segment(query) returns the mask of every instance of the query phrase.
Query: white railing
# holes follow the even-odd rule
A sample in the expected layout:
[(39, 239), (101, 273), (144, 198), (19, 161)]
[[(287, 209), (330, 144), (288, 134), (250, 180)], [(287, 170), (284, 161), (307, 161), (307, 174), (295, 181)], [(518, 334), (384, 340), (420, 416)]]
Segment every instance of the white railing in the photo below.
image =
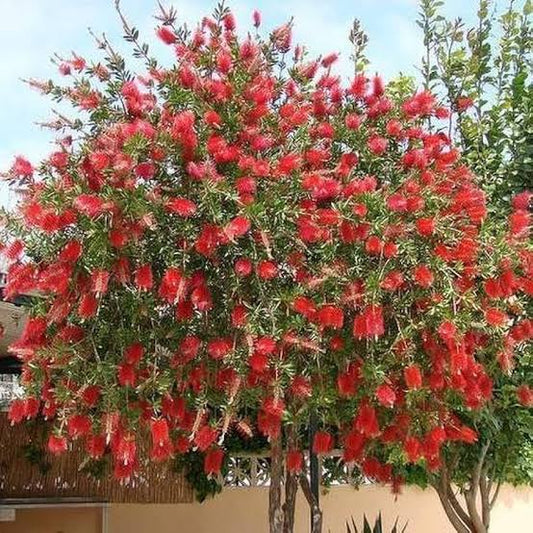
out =
[(14, 399), (22, 396), (23, 390), (19, 383), (18, 376), (10, 374), (0, 374), (0, 411), (7, 409), (10, 402)]
[[(232, 455), (229, 460), (227, 474), (219, 480), (225, 487), (243, 488), (268, 486), (270, 482), (270, 463), (268, 454), (244, 454)], [(362, 477), (358, 470), (345, 464), (342, 460), (342, 450), (334, 450), (328, 454), (319, 456), (318, 460), (321, 485), (326, 486), (359, 485), (369, 483), (366, 479)], [(309, 471), (309, 455), (305, 452), (304, 460)]]

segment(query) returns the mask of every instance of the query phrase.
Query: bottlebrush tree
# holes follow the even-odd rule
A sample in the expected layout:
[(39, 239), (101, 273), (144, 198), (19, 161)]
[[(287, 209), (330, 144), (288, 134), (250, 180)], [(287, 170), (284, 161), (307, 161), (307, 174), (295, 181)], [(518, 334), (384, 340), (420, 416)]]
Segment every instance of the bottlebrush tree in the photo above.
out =
[[(320, 426), (312, 444), (317, 454), (341, 447), (346, 464), (358, 464), (367, 477), (399, 488), (406, 463), (437, 472), (444, 452), (460, 443), (473, 444), (479, 437), (471, 413), (483, 415), (497, 398), (500, 408), (528, 409), (532, 403), (530, 351), (533, 325), (525, 310), (532, 293), (533, 253), (528, 237), (527, 195), (517, 199), (508, 229), (488, 220), (484, 194), (445, 134), (424, 131), (426, 117), (445, 118), (448, 112), (425, 90), (401, 101), (379, 79), (358, 72), (346, 88), (332, 71), (337, 55), (308, 60), (304, 48), (291, 46), (291, 25), (282, 26), (263, 39), (258, 32), (239, 39), (233, 15), (222, 5), (191, 33), (175, 24), (174, 11), (163, 11), (157, 34), (177, 58), (173, 67), (162, 68), (123, 17), (126, 36), (147, 68), (135, 76), (105, 38), (97, 40), (106, 58), (94, 64), (74, 55), (58, 65), (69, 84), (30, 82), (55, 99), (69, 101), (80, 113), (75, 121), (61, 118), (54, 124), (61, 132), (57, 150), (37, 168), (20, 156), (5, 177), (21, 192), (17, 211), (5, 214), (3, 255), (10, 261), (6, 295), (31, 294), (30, 315), (20, 339), (10, 349), (22, 359), (26, 398), (12, 402), (9, 416), (13, 422), (42, 415), (55, 425), (47, 445), (52, 453), (66, 452), (73, 440), (83, 441), (89, 457), (112, 456), (115, 477), (127, 481), (145, 466), (139, 434), (151, 434), (150, 460), (163, 461), (194, 448), (205, 454), (205, 472), (216, 477), (224, 458), (224, 437), (231, 428), (269, 438), (271, 457), (269, 519), (272, 533), (293, 530), (295, 494), (300, 483), (314, 511), (313, 532), (321, 529), (321, 514), (309, 488), (302, 452), (302, 431), (312, 414)], [(260, 14), (254, 13), (254, 28), (260, 28)]]

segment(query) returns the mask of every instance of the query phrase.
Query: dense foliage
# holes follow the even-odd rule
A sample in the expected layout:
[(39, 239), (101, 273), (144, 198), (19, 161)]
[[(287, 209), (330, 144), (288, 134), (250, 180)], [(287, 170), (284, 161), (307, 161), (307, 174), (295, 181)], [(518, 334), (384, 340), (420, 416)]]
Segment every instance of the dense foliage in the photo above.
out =
[(425, 87), (443, 98), (456, 112), (449, 120), (447, 131), (460, 148), (467, 162), (479, 177), (484, 190), (489, 194), (495, 213), (504, 212), (512, 196), (533, 186), (533, 85), (531, 77), (533, 42), (533, 28), (531, 21), (533, 6), (531, 0), (509, 1), (499, 5), (492, 0), (480, 0), (472, 3), (473, 10), (477, 8), (477, 17), (472, 27), (460, 18), (448, 18), (443, 15), (444, 2), (440, 0), (421, 0), (418, 24), (423, 29), (425, 50), (421, 68)]
[[(515, 197), (506, 225), (488, 216), (484, 192), (446, 133), (427, 130), (428, 122), (447, 121), (450, 114), (427, 89), (402, 99), (377, 76), (370, 79), (360, 71), (345, 88), (332, 70), (336, 54), (310, 60), (302, 47), (292, 47), (290, 25), (282, 26), (263, 39), (257, 31), (240, 40), (232, 13), (221, 7), (192, 32), (174, 26), (174, 13), (164, 12), (157, 33), (178, 59), (170, 69), (161, 67), (124, 20), (127, 36), (147, 69), (135, 76), (106, 40), (98, 41), (106, 53), (102, 62), (91, 64), (75, 55), (58, 66), (70, 84), (32, 82), (56, 99), (69, 101), (80, 113), (76, 121), (60, 121), (61, 136), (56, 151), (37, 168), (20, 156), (6, 177), (22, 192), (16, 213), (6, 213), (4, 255), (10, 262), (6, 295), (31, 294), (30, 316), (21, 338), (10, 348), (22, 359), (26, 399), (13, 401), (9, 415), (14, 422), (41, 415), (55, 422), (48, 444), (53, 453), (63, 453), (74, 439), (84, 440), (90, 458), (111, 454), (116, 478), (130, 479), (146, 455), (158, 461), (186, 453), (202, 454), (205, 473), (216, 476), (223, 465), (225, 436), (231, 428), (244, 435), (260, 434), (278, 445), (282, 437), (287, 473), (298, 473), (303, 467), (301, 431), (313, 414), (320, 426), (312, 444), (316, 453), (326, 453), (336, 446), (343, 449), (345, 463), (358, 463), (366, 477), (400, 486), (408, 463), (437, 473), (444, 455), (460, 444), (475, 444), (496, 409), (512, 409), (522, 420), (530, 420), (533, 322), (527, 312), (533, 292), (533, 251), (529, 239), (529, 192)], [(152, 435), (149, 451), (141, 448), (143, 431)], [(260, 15), (254, 13), (254, 27), (260, 28)]]

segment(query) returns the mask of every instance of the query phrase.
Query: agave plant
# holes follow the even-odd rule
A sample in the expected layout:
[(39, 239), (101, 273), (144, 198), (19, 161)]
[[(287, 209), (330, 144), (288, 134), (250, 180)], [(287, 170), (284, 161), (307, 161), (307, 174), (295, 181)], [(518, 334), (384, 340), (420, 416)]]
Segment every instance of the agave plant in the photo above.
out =
[[(357, 528), (355, 521), (353, 517), (351, 519), (351, 523), (348, 521), (346, 521), (346, 533), (358, 533), (361, 531), (361, 533), (382, 533), (384, 532), (381, 513), (380, 512), (372, 528), (365, 514), (364, 517), (362, 531)], [(407, 528), (407, 522), (400, 531), (398, 524), (398, 518), (397, 518), (390, 532), (391, 533), (404, 533)]]

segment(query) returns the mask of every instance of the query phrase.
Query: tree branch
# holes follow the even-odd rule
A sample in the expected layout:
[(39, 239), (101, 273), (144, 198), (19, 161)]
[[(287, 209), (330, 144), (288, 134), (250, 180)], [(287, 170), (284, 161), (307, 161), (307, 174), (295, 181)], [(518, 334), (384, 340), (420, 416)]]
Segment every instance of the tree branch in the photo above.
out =
[[(455, 512), (466, 526), (471, 529), (472, 528), (472, 524), (467, 512), (463, 508), (457, 498), (452, 488), (449, 474), (449, 470), (444, 460), (441, 467), (441, 478), (442, 488), (445, 492), (446, 496)], [(454, 466), (457, 461), (453, 461)]]
[(471, 533), (471, 530), (464, 524), (451, 505), (446, 492), (439, 483), (435, 483), (431, 485), (436, 491), (438, 495), (444, 510), (449, 520), (457, 532), (458, 533)]
[(496, 501), (500, 491), (500, 489), (502, 485), (502, 481), (500, 479), (497, 483), (497, 485), (495, 490), (491, 498), (490, 497), (489, 508), (492, 509)]
[[(482, 533), (486, 532), (486, 528), (477, 508), (477, 493), (480, 486), (481, 475), (483, 470), (484, 463), (487, 452), (490, 446), (490, 441), (487, 441), (483, 446), (481, 450), (478, 462), (472, 474), (472, 478), (469, 489), (465, 493), (465, 499), (469, 515), (475, 530), (478, 533)], [(483, 505), (482, 507), (482, 513), (483, 511)]]
[(488, 468), (485, 464), (485, 466), (482, 470), (479, 487), (480, 487), (481, 500), (482, 518), (484, 526), (488, 529), (490, 524), (490, 514), (489, 491), (489, 487), (487, 478)]

